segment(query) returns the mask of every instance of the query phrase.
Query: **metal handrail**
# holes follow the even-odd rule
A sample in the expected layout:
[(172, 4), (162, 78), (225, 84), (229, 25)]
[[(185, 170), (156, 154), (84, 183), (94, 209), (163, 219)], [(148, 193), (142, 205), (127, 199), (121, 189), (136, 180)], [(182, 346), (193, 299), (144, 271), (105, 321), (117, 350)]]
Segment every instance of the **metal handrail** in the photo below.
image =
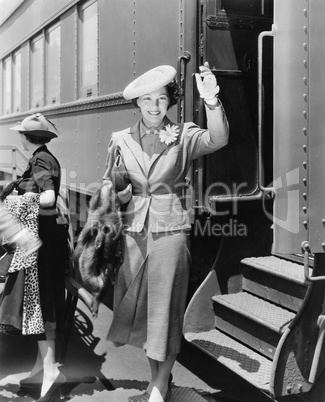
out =
[(310, 249), (310, 245), (308, 241), (303, 241), (301, 245), (301, 247), (304, 252), (304, 275), (307, 281), (314, 282), (325, 281), (325, 276), (321, 276), (311, 277), (309, 274), (309, 259)]
[(178, 57), (177, 66), (177, 76), (178, 82), (183, 91), (183, 95), (181, 99), (178, 103), (178, 109), (177, 113), (178, 115), (178, 121), (183, 124), (185, 117), (185, 99), (186, 101), (185, 92), (186, 81), (187, 71), (187, 65), (191, 59), (191, 53), (187, 51), (184, 51), (182, 55)]
[(273, 24), (272, 27), (272, 31), (267, 31), (261, 32), (258, 38), (258, 188), (264, 193), (270, 193), (274, 195), (276, 190), (272, 187), (265, 187), (262, 181), (263, 172), (262, 153), (262, 141), (263, 113), (263, 109), (262, 94), (263, 90), (262, 85), (263, 60), (263, 41), (264, 37), (274, 37), (276, 32)]

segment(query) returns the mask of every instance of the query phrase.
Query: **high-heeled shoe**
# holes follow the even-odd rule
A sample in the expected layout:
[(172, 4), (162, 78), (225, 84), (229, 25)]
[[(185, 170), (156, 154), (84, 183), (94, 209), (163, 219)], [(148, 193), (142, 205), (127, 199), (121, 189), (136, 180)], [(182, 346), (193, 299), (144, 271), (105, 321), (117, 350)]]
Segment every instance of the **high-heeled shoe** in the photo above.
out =
[[(149, 401), (150, 395), (146, 390), (143, 394), (137, 395), (132, 396), (128, 398), (128, 401), (131, 402), (145, 402)], [(169, 391), (170, 391), (171, 394), (171, 386), (173, 378), (173, 376), (171, 372), (168, 381), (168, 389), (166, 394), (165, 397), (166, 398)]]
[(61, 387), (66, 381), (66, 377), (60, 372), (56, 378), (55, 379), (51, 386), (44, 396), (42, 396), (34, 402), (52, 402), (56, 399), (59, 398), (60, 400), (61, 392)]

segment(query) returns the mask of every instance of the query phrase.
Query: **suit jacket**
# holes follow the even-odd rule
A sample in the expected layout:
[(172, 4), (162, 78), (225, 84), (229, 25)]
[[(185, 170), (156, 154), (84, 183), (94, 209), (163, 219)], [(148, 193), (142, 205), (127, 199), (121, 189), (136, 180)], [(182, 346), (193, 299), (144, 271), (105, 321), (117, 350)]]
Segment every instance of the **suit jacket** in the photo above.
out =
[[(191, 122), (177, 125), (181, 132), (175, 141), (170, 146), (157, 140), (155, 153), (151, 159), (149, 166), (145, 166), (140, 136), (140, 121), (132, 127), (113, 134), (108, 149), (107, 163), (104, 179), (112, 179), (111, 174), (117, 149), (120, 151), (132, 185), (133, 196), (126, 208), (124, 219), (127, 230), (131, 232), (141, 232), (144, 228), (154, 233), (181, 230), (190, 228), (189, 217), (185, 207), (185, 201), (182, 197), (185, 183), (186, 174), (193, 160), (203, 155), (213, 152), (226, 145), (228, 138), (228, 123), (222, 105), (212, 109), (206, 108), (208, 123), (208, 129), (203, 129)], [(167, 117), (165, 124), (175, 125)]]

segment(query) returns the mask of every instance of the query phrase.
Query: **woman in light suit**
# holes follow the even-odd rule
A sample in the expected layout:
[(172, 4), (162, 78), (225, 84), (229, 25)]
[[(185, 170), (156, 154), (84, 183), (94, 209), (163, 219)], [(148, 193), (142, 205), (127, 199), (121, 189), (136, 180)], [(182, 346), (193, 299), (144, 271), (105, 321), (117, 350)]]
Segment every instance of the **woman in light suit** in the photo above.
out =
[(208, 125), (208, 129), (202, 129), (193, 123), (177, 124), (170, 121), (166, 116), (168, 109), (177, 102), (181, 92), (175, 80), (176, 70), (170, 66), (160, 66), (149, 71), (136, 79), (125, 88), (123, 95), (127, 100), (131, 100), (139, 107), (142, 117), (134, 126), (113, 134), (109, 145), (106, 170), (103, 180), (110, 180), (114, 183), (114, 165), (117, 153), (122, 157), (130, 182), (124, 190), (118, 192), (118, 198), (125, 209), (124, 218), (126, 231), (124, 263), (119, 271), (114, 292), (114, 317), (107, 338), (119, 346), (128, 344), (145, 349), (151, 371), (151, 377), (146, 393), (128, 398), (132, 402), (158, 402), (170, 400), (171, 394), (171, 371), (181, 346), (182, 328), (187, 292), (190, 262), (189, 238), (190, 222), (182, 197), (186, 173), (194, 159), (222, 148), (228, 141), (228, 122), (218, 96), (219, 88), (207, 62), (200, 69), (200, 74), (196, 74), (197, 87), (205, 103)]

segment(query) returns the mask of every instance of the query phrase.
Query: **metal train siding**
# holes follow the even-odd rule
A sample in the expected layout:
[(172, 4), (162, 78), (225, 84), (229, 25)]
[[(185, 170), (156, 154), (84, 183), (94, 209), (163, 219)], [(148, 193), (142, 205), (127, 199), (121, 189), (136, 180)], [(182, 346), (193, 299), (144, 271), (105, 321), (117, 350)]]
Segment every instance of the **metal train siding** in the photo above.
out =
[[(4, 60), (20, 49), (21, 55), (21, 99), (19, 113), (1, 114), (0, 143), (20, 146), (18, 136), (8, 132), (8, 128), (15, 122), (24, 118), (27, 114), (36, 110), (42, 112), (58, 126), (61, 132), (59, 140), (50, 145), (67, 172), (67, 183), (91, 190), (91, 184), (101, 181), (105, 162), (107, 146), (112, 132), (132, 124), (137, 117), (137, 112), (130, 103), (124, 100), (121, 93), (126, 85), (137, 75), (159, 64), (170, 64), (177, 67), (178, 59), (185, 49), (193, 53), (194, 60), (189, 68), (189, 74), (193, 73), (196, 68), (195, 58), (197, 1), (137, 1), (121, 0), (115, 1), (99, 0), (94, 3), (97, 10), (97, 23), (95, 35), (97, 48), (96, 73), (96, 81), (91, 95), (84, 93), (80, 79), (82, 73), (80, 65), (80, 40), (82, 29), (81, 7), (95, 2), (87, 2), (63, 0), (52, 2), (41, 0), (26, 0), (17, 9), (0, 27), (0, 58)], [(51, 26), (58, 23), (60, 27), (60, 89), (59, 100), (54, 104), (46, 104), (46, 75), (48, 71), (46, 58), (47, 34)], [(40, 36), (44, 47), (41, 58), (42, 87), (44, 92), (36, 109), (31, 107), (31, 76), (30, 63), (31, 59), (30, 44), (33, 39)], [(174, 119), (176, 114), (176, 108), (172, 113)]]
[[(134, 77), (159, 64), (170, 64), (176, 67), (185, 94), (180, 106), (172, 108), (170, 118), (180, 121), (193, 121), (205, 126), (204, 107), (195, 89), (193, 75), (205, 60), (209, 61), (221, 89), (220, 95), (230, 123), (230, 141), (226, 148), (196, 161), (190, 173), (189, 202), (193, 217), (191, 269), (188, 306), (184, 324), (184, 336), (188, 341), (226, 366), (273, 399), (309, 392), (325, 365), (321, 351), (323, 342), (324, 252), (325, 195), (323, 191), (325, 114), (323, 110), (325, 48), (323, 44), (325, 7), (324, 0), (109, 0), (69, 1), (17, 0), (18, 7), (0, 26), (1, 91), (0, 145), (19, 145), (17, 134), (9, 132), (9, 127), (32, 112), (41, 111), (61, 129), (61, 137), (49, 145), (62, 164), (65, 182), (70, 191), (74, 228), (77, 232), (85, 221), (87, 198), (101, 181), (111, 133), (134, 123), (138, 117), (137, 110), (121, 97), (123, 89)], [(53, 71), (59, 72), (59, 92), (49, 98), (52, 88), (48, 81), (50, 32), (58, 26), (60, 42), (59, 62)], [(6, 78), (15, 83), (17, 54), (21, 60), (21, 85), (20, 98), (9, 90)], [(34, 49), (39, 45), (39, 78), (33, 69)], [(84, 33), (90, 33), (95, 46), (90, 49), (84, 48)], [(41, 91), (37, 98), (32, 84), (35, 80)], [(88, 72), (93, 78), (88, 86)]]

